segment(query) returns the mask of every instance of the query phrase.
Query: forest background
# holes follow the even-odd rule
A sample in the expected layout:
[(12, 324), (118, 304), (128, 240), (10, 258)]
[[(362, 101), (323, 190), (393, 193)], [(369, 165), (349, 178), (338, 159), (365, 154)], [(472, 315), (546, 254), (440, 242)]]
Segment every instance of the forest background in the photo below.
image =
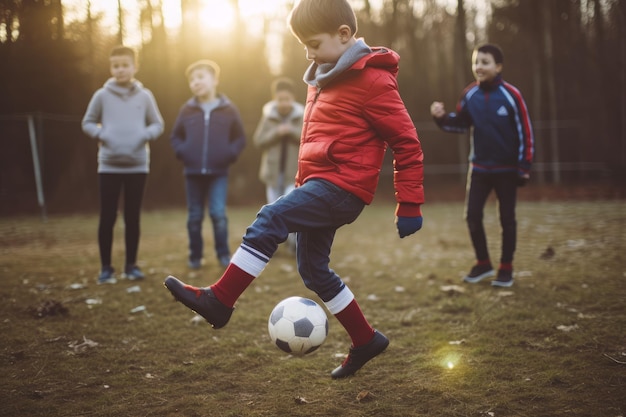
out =
[[(219, 89), (235, 103), (242, 113), (249, 144), (231, 172), (229, 204), (263, 203), (265, 190), (257, 178), (259, 155), (251, 140), (264, 103), (270, 99), (269, 83), (279, 74), (300, 80), (308, 64), (303, 48), (288, 30), (285, 19), (294, 2), (287, 0), (270, 0), (253, 15), (246, 0), (180, 0), (175, 11), (180, 20), (177, 28), (166, 25), (171, 8), (165, 8), (167, 0), (106, 0), (107, 14), (92, 0), (0, 0), (0, 214), (37, 212), (39, 206), (49, 212), (73, 212), (97, 210), (96, 143), (81, 132), (80, 122), (91, 95), (109, 78), (108, 53), (115, 44), (129, 44), (138, 50), (140, 69), (136, 77), (153, 92), (165, 120), (165, 132), (151, 147), (151, 172), (144, 202), (147, 209), (185, 206), (182, 168), (170, 149), (169, 134), (180, 106), (191, 96), (183, 73), (188, 64), (200, 58), (214, 59), (223, 68)], [(463, 88), (473, 80), (470, 59), (472, 47), (486, 41), (498, 43), (505, 51), (504, 78), (519, 88), (525, 97), (534, 125), (536, 155), (531, 186), (606, 188), (623, 196), (626, 160), (626, 1), (611, 0), (353, 0), (359, 19), (359, 36), (372, 46), (385, 45), (401, 54), (399, 89), (417, 128), (426, 157), (425, 171), (428, 190), (445, 189), (446, 184), (463, 187), (469, 146), (466, 135), (449, 135), (437, 130), (428, 112), (431, 101), (444, 101), (448, 110), (453, 110)], [(205, 19), (226, 7), (232, 12), (228, 26), (211, 27)], [(381, 194), (391, 196), (391, 157), (388, 153), (379, 190)], [(297, 100), (304, 101), (306, 89), (302, 82)], [(37, 168), (30, 140), (36, 138)], [(40, 194), (36, 192), (37, 170), (41, 173)]]

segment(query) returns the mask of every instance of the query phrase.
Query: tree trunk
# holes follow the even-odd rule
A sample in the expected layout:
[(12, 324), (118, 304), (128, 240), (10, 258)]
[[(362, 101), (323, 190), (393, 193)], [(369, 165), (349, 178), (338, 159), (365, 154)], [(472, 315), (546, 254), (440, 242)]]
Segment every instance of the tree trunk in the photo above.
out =
[(553, 183), (560, 184), (561, 180), (560, 163), (559, 136), (557, 127), (557, 118), (558, 116), (556, 98), (556, 88), (554, 72), (554, 61), (553, 44), (551, 19), (551, 2), (541, 1), (541, 20), (542, 24), (543, 48), (544, 61), (545, 65), (546, 88), (548, 107), (549, 132), (551, 152), (551, 167), (553, 171)]
[(124, 43), (124, 13), (122, 5), (121, 0), (117, 0), (118, 6), (118, 32), (117, 34), (118, 44), (121, 45)]
[[(94, 69), (96, 65), (95, 60), (94, 27), (94, 21), (92, 13), (92, 5), (91, 0), (87, 0), (86, 5), (87, 10), (86, 25), (86, 29), (87, 31), (86, 36), (88, 60), (88, 64), (90, 69)], [(96, 76), (97, 71), (89, 70), (90, 76), (90, 85), (92, 90), (96, 88), (97, 83)]]
[[(466, 80), (471, 71), (469, 64), (469, 57), (466, 38), (466, 14), (463, 0), (457, 0), (457, 16), (455, 26), (454, 46), (455, 56), (454, 62), (457, 69), (455, 72), (455, 81), (456, 91), (462, 91), (467, 84)], [(469, 150), (469, 134), (463, 135), (465, 140), (459, 140), (457, 148), (459, 161), (467, 161), (467, 157)], [(460, 172), (460, 179), (463, 184), (466, 180), (466, 173)]]
[(617, 17), (619, 24), (618, 32), (620, 49), (620, 86), (621, 84), (620, 105), (621, 125), (620, 142), (622, 145), (622, 150), (620, 159), (620, 163), (622, 167), (622, 174), (626, 173), (626, 2), (622, 0), (618, 3), (617, 10)]
[(55, 10), (55, 15), (56, 21), (55, 25), (56, 39), (59, 41), (63, 40), (64, 36), (64, 16), (63, 11), (62, 0), (55, 0), (54, 4)]

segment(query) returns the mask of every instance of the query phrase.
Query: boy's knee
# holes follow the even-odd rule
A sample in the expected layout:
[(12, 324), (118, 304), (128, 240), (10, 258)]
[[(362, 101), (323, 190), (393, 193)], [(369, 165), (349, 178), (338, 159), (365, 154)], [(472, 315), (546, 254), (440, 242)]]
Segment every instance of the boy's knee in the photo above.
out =
[(482, 228), (482, 216), (474, 216), (468, 215), (466, 218), (466, 222), (470, 232), (474, 231), (479, 230)]

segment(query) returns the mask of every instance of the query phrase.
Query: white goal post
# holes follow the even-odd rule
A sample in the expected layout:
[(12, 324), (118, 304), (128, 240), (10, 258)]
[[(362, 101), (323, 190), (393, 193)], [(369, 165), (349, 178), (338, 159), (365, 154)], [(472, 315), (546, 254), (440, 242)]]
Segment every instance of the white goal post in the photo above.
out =
[(38, 204), (41, 210), (42, 219), (45, 223), (47, 219), (46, 206), (43, 187), (39, 154), (39, 150), (35, 126), (34, 116), (30, 113), (27, 117), (28, 126), (30, 143), (36, 187)]

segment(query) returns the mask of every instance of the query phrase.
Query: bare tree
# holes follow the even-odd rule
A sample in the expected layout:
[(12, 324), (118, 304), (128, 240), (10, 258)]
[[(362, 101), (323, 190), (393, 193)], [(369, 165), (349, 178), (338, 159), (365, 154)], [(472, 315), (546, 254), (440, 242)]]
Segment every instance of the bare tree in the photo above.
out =
[[(455, 68), (458, 68), (455, 72), (455, 84), (457, 91), (461, 91), (467, 84), (466, 78), (471, 72), (469, 64), (469, 57), (466, 36), (467, 31), (466, 14), (463, 0), (457, 0), (457, 14), (456, 18), (454, 42)], [(457, 148), (460, 162), (465, 159), (469, 151), (469, 140), (459, 140)], [(460, 173), (460, 178), (462, 182), (466, 179), (464, 173)]]
[(559, 135), (557, 123), (558, 115), (556, 97), (556, 88), (554, 68), (554, 56), (552, 32), (552, 2), (540, 1), (540, 11), (541, 31), (543, 39), (542, 47), (545, 67), (545, 79), (547, 98), (547, 112), (549, 123), (549, 133), (551, 152), (551, 164), (554, 175), (553, 182), (557, 184), (561, 183), (560, 155), (559, 144)]
[(64, 15), (63, 11), (62, 0), (54, 0), (50, 3), (54, 9), (54, 21), (56, 36), (56, 40), (63, 40), (64, 36), (64, 29), (65, 25), (64, 20)]
[(7, 0), (0, 3), (0, 27), (4, 28), (4, 39), (3, 43), (10, 44), (14, 42), (13, 29), (18, 21), (18, 8), (19, 0)]
[(622, 145), (622, 150), (620, 160), (621, 167), (626, 167), (626, 2), (620, 1), (617, 7), (618, 30), (620, 53), (620, 83), (621, 87), (620, 100), (620, 118), (621, 122), (620, 131), (620, 142)]
[(122, 6), (122, 2), (121, 0), (117, 0), (118, 10), (118, 30), (117, 34), (118, 44), (122, 45), (124, 42), (124, 31), (125, 33), (124, 24), (124, 10)]

